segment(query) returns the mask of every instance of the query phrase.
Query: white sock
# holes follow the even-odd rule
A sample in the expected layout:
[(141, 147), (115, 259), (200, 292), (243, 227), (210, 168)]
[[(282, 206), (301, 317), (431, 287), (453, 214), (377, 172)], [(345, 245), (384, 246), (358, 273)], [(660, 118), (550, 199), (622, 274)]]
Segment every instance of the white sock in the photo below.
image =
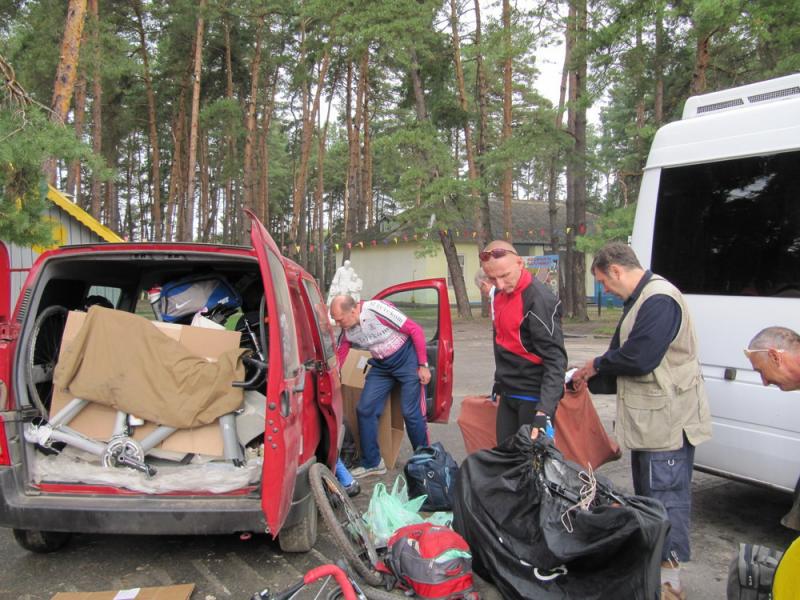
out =
[(674, 568), (668, 568), (661, 566), (661, 584), (669, 583), (673, 590), (677, 592), (681, 592), (680, 573), (680, 567)]

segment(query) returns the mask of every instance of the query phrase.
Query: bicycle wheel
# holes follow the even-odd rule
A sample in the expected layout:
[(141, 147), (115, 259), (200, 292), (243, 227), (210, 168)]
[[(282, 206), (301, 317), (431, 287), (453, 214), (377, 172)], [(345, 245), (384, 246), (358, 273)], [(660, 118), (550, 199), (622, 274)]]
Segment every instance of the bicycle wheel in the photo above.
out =
[(68, 312), (66, 307), (55, 305), (47, 308), (40, 313), (36, 319), (32, 333), (28, 341), (26, 367), (26, 377), (31, 400), (41, 414), (42, 418), (47, 418), (53, 391), (53, 373), (57, 360)]
[(374, 567), (378, 560), (376, 551), (362, 517), (335, 476), (324, 464), (316, 463), (310, 469), (309, 478), (316, 503), (337, 545), (354, 569), (369, 585), (380, 586), (384, 578)]

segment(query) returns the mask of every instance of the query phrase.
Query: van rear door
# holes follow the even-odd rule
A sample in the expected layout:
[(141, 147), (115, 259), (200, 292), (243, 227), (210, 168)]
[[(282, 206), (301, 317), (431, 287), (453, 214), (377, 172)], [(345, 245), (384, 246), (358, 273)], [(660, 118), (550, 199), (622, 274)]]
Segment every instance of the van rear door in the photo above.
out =
[(251, 242), (258, 259), (264, 286), (266, 314), (265, 324), (260, 324), (260, 329), (266, 327), (266, 352), (268, 365), (266, 418), (264, 440), (264, 462), (262, 472), (262, 508), (266, 516), (271, 535), (277, 536), (289, 513), (293, 496), (301, 446), (301, 419), (302, 391), (298, 385), (304, 376), (299, 362), (295, 322), (283, 260), (274, 241), (254, 213), (248, 210), (247, 214), (251, 221)]
[(374, 299), (384, 299), (392, 303), (409, 317), (423, 327), (425, 332), (427, 353), (432, 377), (426, 389), (427, 411), (428, 422), (448, 423), (452, 403), (454, 350), (453, 346), (451, 314), (446, 279), (437, 278), (409, 282), (389, 287), (376, 294)]

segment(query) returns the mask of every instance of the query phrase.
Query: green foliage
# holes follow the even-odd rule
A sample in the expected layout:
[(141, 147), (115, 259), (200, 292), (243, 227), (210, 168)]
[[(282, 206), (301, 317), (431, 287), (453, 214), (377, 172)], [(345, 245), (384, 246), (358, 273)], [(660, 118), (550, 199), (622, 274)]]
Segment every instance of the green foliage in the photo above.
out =
[(593, 233), (576, 237), (576, 247), (579, 251), (593, 253), (603, 247), (608, 241), (627, 241), (632, 232), (635, 212), (635, 203), (624, 207), (614, 209), (599, 217), (595, 224)]
[(42, 165), (47, 158), (54, 157), (70, 160), (75, 158), (90, 159), (89, 149), (78, 142), (71, 131), (50, 121), (42, 110), (34, 106), (25, 109), (3, 106), (0, 110), (0, 237), (5, 241), (21, 245), (39, 244), (48, 245), (52, 242), (50, 226), (40, 218), (46, 205), (47, 184), (42, 174)]

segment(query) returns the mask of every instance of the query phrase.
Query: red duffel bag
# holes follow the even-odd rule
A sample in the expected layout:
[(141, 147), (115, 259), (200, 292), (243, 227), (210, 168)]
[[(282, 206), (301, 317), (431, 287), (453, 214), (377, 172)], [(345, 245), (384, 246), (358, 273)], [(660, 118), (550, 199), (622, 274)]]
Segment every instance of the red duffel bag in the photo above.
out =
[[(618, 459), (621, 455), (620, 446), (606, 432), (595, 409), (588, 390), (585, 385), (581, 391), (575, 392), (567, 390), (559, 402), (554, 421), (556, 448), (561, 451), (564, 457), (585, 467), (596, 469), (607, 462)], [(460, 414), (457, 421), (462, 433), (467, 453), (470, 454), (478, 450), (496, 446), (496, 404), (492, 402), (489, 396), (470, 396), (462, 401)]]

